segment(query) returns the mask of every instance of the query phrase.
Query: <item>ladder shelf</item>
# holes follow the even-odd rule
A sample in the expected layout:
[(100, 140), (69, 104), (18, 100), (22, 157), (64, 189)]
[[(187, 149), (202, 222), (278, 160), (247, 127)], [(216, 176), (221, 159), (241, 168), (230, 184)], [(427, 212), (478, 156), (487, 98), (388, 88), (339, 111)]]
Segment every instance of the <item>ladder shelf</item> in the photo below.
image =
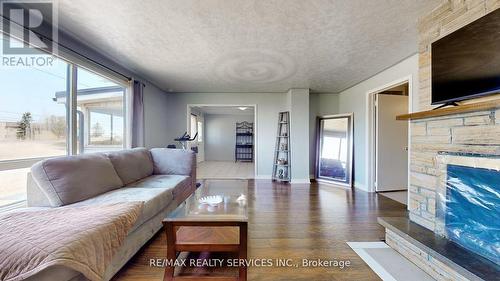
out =
[(290, 152), (290, 129), (289, 124), (290, 120), (290, 116), (289, 112), (280, 112), (278, 118), (278, 124), (273, 166), (272, 179), (275, 181), (286, 182), (290, 182), (291, 178), (291, 166), (290, 159), (291, 161)]

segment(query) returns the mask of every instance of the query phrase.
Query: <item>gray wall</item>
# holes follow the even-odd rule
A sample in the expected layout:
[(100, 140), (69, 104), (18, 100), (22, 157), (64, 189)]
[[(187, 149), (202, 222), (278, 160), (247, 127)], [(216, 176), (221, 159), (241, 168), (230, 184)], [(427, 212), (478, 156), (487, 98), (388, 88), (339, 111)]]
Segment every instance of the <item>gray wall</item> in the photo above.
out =
[(180, 135), (186, 131), (187, 105), (256, 105), (257, 124), (256, 145), (257, 173), (256, 178), (270, 179), (272, 172), (273, 154), (275, 147), (275, 141), (277, 126), (278, 112), (288, 110), (286, 106), (286, 93), (178, 93), (178, 94), (168, 94), (168, 104), (165, 110), (168, 116), (168, 128), (169, 140), (176, 136)]
[(235, 155), (234, 155), (236, 140), (235, 130), (236, 122), (241, 122), (246, 121), (252, 123), (254, 122), (254, 115), (225, 115), (207, 114), (205, 117), (205, 161), (235, 161)]
[(166, 110), (168, 99), (167, 94), (153, 85), (147, 83), (144, 93), (145, 133), (145, 144), (147, 148), (162, 147), (166, 147), (169, 142), (169, 137), (167, 124), (168, 120), (168, 116)]
[(290, 112), (290, 143), (291, 171), (292, 183), (308, 183), (310, 179), (310, 165), (309, 161), (310, 157), (310, 144), (308, 135), (310, 134), (309, 123), (310, 114), (309, 99), (309, 89), (290, 89), (287, 94), (287, 101)]
[(418, 96), (418, 54), (414, 55), (360, 83), (338, 94), (338, 98), (332, 98), (328, 95), (321, 94), (317, 96), (318, 100), (316, 102), (321, 108), (321, 114), (350, 113), (354, 113), (354, 172), (353, 174), (355, 187), (367, 191), (374, 191), (367, 189), (367, 182), (366, 162), (365, 157), (367, 141), (366, 129), (367, 127), (366, 121), (367, 117), (367, 99), (368, 93), (375, 89), (385, 86), (397, 80), (410, 76), (412, 77), (412, 92), (409, 94), (412, 101), (411, 113), (418, 110), (416, 100)]
[(328, 115), (338, 114), (339, 110), (339, 95), (331, 93), (311, 93), (310, 96), (309, 106), (310, 110), (309, 129), (309, 137), (310, 135), (309, 144), (310, 149), (309, 153), (310, 175), (312, 179), (315, 175), (316, 147), (317, 123), (317, 117)]

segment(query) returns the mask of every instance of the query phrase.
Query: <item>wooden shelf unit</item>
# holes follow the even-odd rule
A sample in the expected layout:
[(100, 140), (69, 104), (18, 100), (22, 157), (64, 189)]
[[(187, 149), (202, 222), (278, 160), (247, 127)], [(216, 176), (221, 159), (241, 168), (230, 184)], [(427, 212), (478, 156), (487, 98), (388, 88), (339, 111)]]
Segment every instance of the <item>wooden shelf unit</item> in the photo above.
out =
[[(290, 119), (290, 112), (280, 112), (278, 119), (278, 126), (275, 149), (273, 166), (272, 179), (275, 181), (290, 182), (291, 178), (290, 151), (290, 129), (289, 125)], [(279, 162), (284, 161), (283, 164)]]
[(498, 100), (493, 100), (481, 102), (459, 105), (459, 106), (443, 108), (432, 110), (418, 112), (407, 114), (400, 115), (396, 116), (396, 120), (415, 120), (427, 118), (437, 117), (455, 114), (465, 113), (484, 110), (490, 110), (500, 108), (500, 99), (496, 99)]
[(236, 122), (236, 134), (235, 157), (235, 161), (244, 161), (253, 162), (254, 154), (254, 141), (253, 137), (254, 129), (253, 123), (248, 122), (244, 121), (242, 122)]

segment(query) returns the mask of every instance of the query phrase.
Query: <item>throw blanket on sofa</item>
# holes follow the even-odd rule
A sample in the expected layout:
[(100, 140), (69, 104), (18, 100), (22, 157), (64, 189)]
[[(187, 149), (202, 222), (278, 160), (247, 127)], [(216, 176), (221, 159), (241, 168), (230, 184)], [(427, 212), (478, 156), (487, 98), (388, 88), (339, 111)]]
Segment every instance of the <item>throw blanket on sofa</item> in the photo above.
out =
[(22, 280), (33, 275), (50, 266), (59, 265), (68, 267), (80, 272), (87, 278), (91, 280), (102, 280), (107, 266), (111, 261), (114, 254), (121, 245), (140, 214), (143, 204), (142, 202), (130, 202), (105, 205), (99, 205), (76, 207), (69, 206), (35, 211), (22, 211), (10, 213), (0, 216), (0, 280), (11, 281)]

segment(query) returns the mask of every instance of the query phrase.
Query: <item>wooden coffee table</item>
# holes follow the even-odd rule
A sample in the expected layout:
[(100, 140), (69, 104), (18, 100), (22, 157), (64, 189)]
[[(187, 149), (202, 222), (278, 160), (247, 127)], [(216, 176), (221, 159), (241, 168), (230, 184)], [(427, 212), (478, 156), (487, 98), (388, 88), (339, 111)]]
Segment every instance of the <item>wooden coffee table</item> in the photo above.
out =
[[(239, 259), (247, 259), (247, 229), (248, 219), (247, 204), (248, 196), (247, 187), (248, 183), (244, 180), (209, 180), (199, 188), (176, 209), (163, 220), (167, 238), (167, 260), (175, 260), (178, 252), (230, 252), (237, 253)], [(168, 265), (165, 269), (164, 280), (198, 280), (206, 278), (212, 280), (247, 280), (247, 267), (243, 264), (238, 268), (239, 276), (174, 276), (175, 265)], [(199, 203), (199, 199), (206, 196), (215, 196), (220, 195), (224, 201), (214, 206)]]

